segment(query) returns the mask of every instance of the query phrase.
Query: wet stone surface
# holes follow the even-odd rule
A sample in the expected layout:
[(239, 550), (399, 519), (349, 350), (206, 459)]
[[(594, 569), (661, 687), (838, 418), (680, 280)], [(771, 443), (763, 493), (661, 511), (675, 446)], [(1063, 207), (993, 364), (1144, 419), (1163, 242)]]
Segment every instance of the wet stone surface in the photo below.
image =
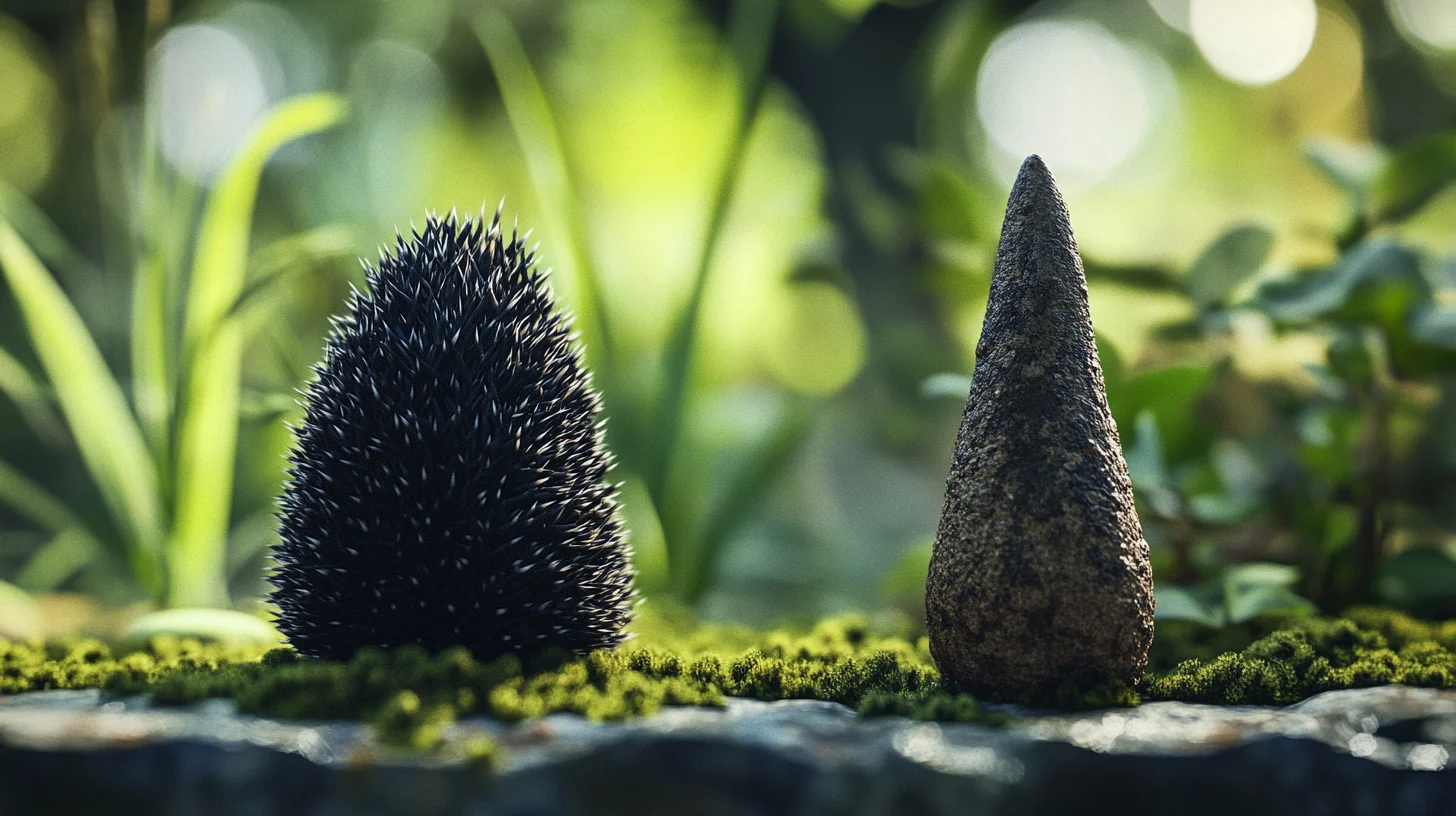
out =
[[(107, 701), (95, 692), (48, 692), (0, 698), (0, 813), (59, 812), (252, 814), (259, 813), (761, 814), (1054, 813), (1134, 812), (1315, 814), (1448, 813), (1456, 799), (1456, 693), (1397, 687), (1330, 692), (1284, 709), (1151, 703), (1135, 709), (1023, 717), (1005, 729), (893, 719), (860, 720), (841, 705), (811, 701), (732, 701), (725, 710), (676, 708), (637, 722), (600, 724), (561, 714), (513, 726), (482, 719), (455, 724), (438, 758), (390, 751), (375, 745), (367, 727), (349, 723), (283, 722), (236, 715), (224, 700), (182, 709), (152, 709), (139, 700)], [(496, 774), (473, 767), (451, 750), (484, 732), (496, 737), (510, 753)]]

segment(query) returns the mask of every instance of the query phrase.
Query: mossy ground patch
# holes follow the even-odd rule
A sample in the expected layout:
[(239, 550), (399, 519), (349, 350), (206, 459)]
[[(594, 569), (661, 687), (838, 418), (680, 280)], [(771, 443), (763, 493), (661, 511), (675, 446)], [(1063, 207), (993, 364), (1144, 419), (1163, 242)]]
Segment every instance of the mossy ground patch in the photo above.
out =
[[(194, 639), (154, 637), (145, 646), (122, 652), (90, 638), (30, 643), (0, 642), (0, 694), (51, 689), (99, 688), (112, 695), (148, 694), (157, 705), (184, 704), (207, 698), (231, 698), (242, 712), (284, 719), (347, 719), (371, 721), (382, 741), (421, 750), (437, 746), (443, 729), (456, 718), (481, 715), (514, 722), (557, 712), (573, 712), (598, 721), (644, 716), (672, 705), (722, 706), (726, 697), (829, 700), (854, 707), (864, 716), (895, 715), (931, 720), (1000, 723), (1008, 716), (942, 683), (923, 637), (876, 634), (859, 618), (826, 619), (808, 631), (757, 632), (740, 627), (683, 625), (651, 620), (627, 646), (576, 656), (561, 651), (480, 661), (462, 647), (431, 654), (415, 646), (392, 650), (364, 649), (345, 662), (303, 658), (290, 650), (202, 643)], [(1456, 689), (1456, 621), (1426, 623), (1386, 609), (1354, 609), (1339, 619), (1313, 618), (1212, 633), (1168, 627), (1155, 657), (1155, 670), (1135, 689), (1115, 684), (1086, 689), (1066, 686), (1029, 693), (1013, 701), (1039, 707), (1082, 708), (1134, 705), (1141, 700), (1174, 700), (1218, 704), (1289, 704), (1324, 691), (1392, 683)]]

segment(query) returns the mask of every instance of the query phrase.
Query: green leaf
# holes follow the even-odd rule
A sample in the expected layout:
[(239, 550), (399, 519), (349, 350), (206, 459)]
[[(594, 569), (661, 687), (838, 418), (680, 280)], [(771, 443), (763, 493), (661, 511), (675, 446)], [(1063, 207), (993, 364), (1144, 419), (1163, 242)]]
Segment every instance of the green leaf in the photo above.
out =
[(0, 347), (0, 392), (12, 401), (23, 418), (40, 439), (50, 444), (58, 444), (65, 440), (65, 431), (53, 410), (46, 390), (19, 361)]
[[(353, 257), (353, 231), (342, 225), (331, 225), (302, 232), (279, 239), (257, 252), (250, 266), (249, 281), (227, 313), (228, 319), (235, 319), (244, 326), (244, 335), (249, 338), (272, 317), (272, 309), (281, 295), (279, 286), (291, 276), (323, 260)], [(218, 325), (227, 325), (229, 321), (223, 320)]]
[(1371, 219), (1378, 223), (1398, 221), (1414, 213), (1456, 178), (1456, 134), (1442, 134), (1425, 139), (1396, 153), (1382, 168), (1371, 183), (1369, 205)]
[(1213, 241), (1201, 254), (1189, 271), (1186, 281), (1189, 297), (1202, 312), (1225, 305), (1238, 286), (1257, 273), (1266, 261), (1273, 246), (1274, 235), (1267, 227), (1254, 224), (1246, 224), (1232, 228)]
[(55, 533), (74, 525), (78, 522), (71, 510), (49, 492), (31, 479), (0, 460), (0, 504), (10, 507), (12, 511), (27, 519), (43, 530)]
[(1260, 509), (1263, 499), (1263, 488), (1267, 480), (1256, 459), (1237, 443), (1230, 440), (1221, 440), (1215, 444), (1210, 452), (1211, 465), (1217, 474), (1222, 491), (1208, 492), (1189, 497), (1189, 507), (1194, 517), (1205, 524), (1216, 525), (1232, 525), (1247, 518)]
[(1189, 589), (1176, 586), (1154, 586), (1154, 620), (1163, 621), (1178, 620), (1196, 622), (1212, 628), (1220, 628), (1225, 625), (1223, 610), (1214, 605), (1203, 602)]
[(156, 467), (121, 390), (77, 312), (53, 278), (7, 223), (0, 219), (0, 265), (22, 314), (28, 333), (86, 465), (110, 510), (127, 536), (132, 567), (144, 589), (155, 594), (160, 588), (160, 553), (163, 537), (162, 510)]
[(0, 180), (0, 219), (8, 221), (23, 240), (43, 261), (67, 274), (75, 275), (94, 274), (97, 270), (85, 256), (74, 248), (44, 212), (19, 191)]
[(1256, 497), (1218, 493), (1207, 493), (1191, 496), (1188, 501), (1190, 513), (1200, 522), (1209, 525), (1222, 526), (1233, 525), (1247, 518), (1259, 509), (1260, 503)]
[(924, 596), (929, 565), (933, 554), (934, 537), (927, 537), (904, 547), (891, 568), (886, 572), (879, 585), (879, 592), (882, 599), (891, 602), (912, 599), (919, 603)]
[(1126, 375), (1126, 364), (1121, 354), (1113, 343), (1103, 335), (1095, 335), (1095, 344), (1103, 374), (1105, 386), (1110, 389), (1120, 386)]
[(719, 176), (702, 243), (699, 250), (688, 302), (673, 324), (664, 352), (663, 385), (655, 416), (660, 437), (643, 468), (645, 481), (656, 502), (665, 501), (674, 460), (689, 410), (689, 392), (701, 318), (713, 264), (743, 168), (753, 124), (757, 118), (765, 84), (765, 72), (777, 18), (777, 0), (739, 0), (733, 5), (728, 26), (729, 44), (739, 69), (743, 89), (734, 132)]
[(66, 581), (90, 563), (98, 554), (100, 549), (94, 537), (85, 529), (78, 527), (70, 527), (62, 530), (32, 554), (16, 578), (16, 584), (31, 592), (47, 592), (56, 590)]
[(1225, 594), (1235, 594), (1262, 586), (1269, 586), (1285, 588), (1293, 586), (1299, 579), (1299, 568), (1289, 565), (1264, 562), (1250, 562), (1230, 566), (1224, 572)]
[(1410, 331), (1413, 338), (1428, 345), (1445, 349), (1456, 350), (1456, 309), (1428, 303), (1424, 308), (1416, 310), (1411, 317)]
[(566, 242), (572, 275), (569, 282), (575, 290), (570, 300), (575, 316), (574, 325), (583, 338), (586, 355), (599, 377), (609, 377), (613, 346), (607, 309), (587, 244), (589, 233), (558, 126), (547, 97), (508, 18), (494, 5), (486, 5), (473, 19), (475, 31), (495, 75), (507, 116), (527, 163), (537, 200), (542, 206), (552, 232)]
[(1182, 501), (1173, 484), (1167, 469), (1166, 458), (1156, 416), (1150, 410), (1138, 414), (1131, 445), (1124, 442), (1124, 453), (1130, 479), (1138, 497), (1148, 504), (1160, 516), (1166, 518), (1179, 518), (1182, 514)]
[(1441, 550), (1430, 548), (1418, 548), (1401, 552), (1381, 563), (1375, 585), (1382, 601), (1404, 609), (1456, 597), (1456, 560)]
[(176, 468), (177, 497), (173, 544), (169, 560), (169, 604), (212, 605), (225, 601), (225, 558), (239, 417), (244, 329), (231, 314), (244, 291), (253, 211), (262, 170), (273, 153), (288, 142), (327, 129), (341, 120), (346, 110), (341, 98), (333, 94), (308, 94), (280, 103), (249, 135), (207, 199), (194, 252), (183, 335), (184, 355)]
[(1144, 412), (1150, 412), (1155, 416), (1165, 451), (1176, 461), (1187, 453), (1196, 431), (1201, 430), (1194, 410), (1209, 390), (1217, 373), (1209, 363), (1188, 363), (1171, 365), (1149, 370), (1123, 379), (1109, 394), (1109, 407), (1120, 428), (1124, 428)]
[(1391, 241), (1380, 240), (1363, 243), (1351, 250), (1332, 269), (1290, 280), (1272, 282), (1261, 288), (1257, 303), (1270, 316), (1283, 321), (1298, 322), (1339, 314), (1343, 320), (1370, 320), (1380, 308), (1380, 298), (1367, 297), (1372, 290), (1389, 286), (1414, 290), (1429, 288), (1420, 272), (1419, 260), (1412, 251)]
[(971, 377), (963, 374), (946, 372), (932, 375), (924, 379), (920, 386), (920, 393), (922, 397), (928, 399), (951, 398), (965, 400), (969, 392)]
[(1315, 610), (1314, 604), (1292, 591), (1291, 587), (1299, 581), (1299, 570), (1293, 566), (1270, 563), (1246, 563), (1230, 567), (1224, 571), (1225, 605), (1230, 623), (1241, 623), (1269, 613), (1306, 614)]
[(163, 465), (167, 465), (174, 395), (168, 347), (171, 326), (167, 312), (167, 279), (166, 268), (160, 252), (151, 249), (138, 260), (132, 287), (131, 355), (133, 395), (139, 419), (146, 437)]
[(1127, 265), (1111, 264), (1084, 259), (1084, 272), (1088, 281), (1105, 282), (1153, 292), (1184, 293), (1184, 288), (1182, 280), (1174, 276), (1165, 267), (1149, 265)]
[(929, 234), (937, 238), (971, 243), (995, 239), (994, 235), (985, 234), (983, 214), (990, 208), (982, 191), (966, 179), (949, 160), (915, 155), (900, 161), (901, 169), (915, 185), (918, 193), (919, 220)]
[(195, 247), (184, 329), (184, 347), (193, 348), (231, 310), (244, 288), (253, 210), (263, 168), (274, 152), (291, 141), (326, 130), (341, 121), (347, 112), (344, 101), (336, 94), (322, 93), (297, 96), (279, 104), (254, 128), (217, 183), (207, 201)]
[(1310, 614), (1316, 611), (1317, 607), (1309, 600), (1285, 588), (1260, 584), (1227, 600), (1227, 615), (1230, 623), (1242, 623), (1269, 614), (1299, 615)]
[(790, 408), (761, 447), (750, 455), (746, 464), (730, 482), (721, 500), (707, 518), (691, 563), (690, 574), (684, 595), (689, 599), (696, 599), (711, 586), (728, 540), (742, 525), (768, 492), (802, 446), (814, 416), (807, 404), (799, 404)]
[(1378, 146), (1349, 142), (1331, 138), (1321, 138), (1308, 144), (1305, 150), (1306, 157), (1333, 183), (1359, 200), (1363, 200), (1369, 187), (1388, 159), (1385, 154)]
[(134, 621), (125, 632), (124, 641), (146, 641), (159, 636), (188, 637), (231, 643), (273, 644), (282, 641), (277, 630), (265, 621), (253, 615), (229, 610), (205, 608), (175, 608), (147, 614)]

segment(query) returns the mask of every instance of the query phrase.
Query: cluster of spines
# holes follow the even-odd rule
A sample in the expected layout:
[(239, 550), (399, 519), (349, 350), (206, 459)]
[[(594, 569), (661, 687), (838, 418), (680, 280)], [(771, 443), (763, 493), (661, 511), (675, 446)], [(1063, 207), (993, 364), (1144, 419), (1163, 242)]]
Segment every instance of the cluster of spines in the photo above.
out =
[(555, 310), (543, 274), (515, 232), (506, 240), (497, 215), (491, 222), (433, 218), (367, 271), (368, 293), (353, 292), (347, 316), (337, 320), (316, 379), (304, 393), (305, 418), (291, 456), (272, 581), (279, 627), (301, 653), (345, 658), (361, 647), (418, 644), (435, 649), (461, 644), (482, 656), (554, 645), (582, 652), (619, 643), (631, 606), (629, 554), (624, 544), (599, 420), (599, 400), (565, 320)]

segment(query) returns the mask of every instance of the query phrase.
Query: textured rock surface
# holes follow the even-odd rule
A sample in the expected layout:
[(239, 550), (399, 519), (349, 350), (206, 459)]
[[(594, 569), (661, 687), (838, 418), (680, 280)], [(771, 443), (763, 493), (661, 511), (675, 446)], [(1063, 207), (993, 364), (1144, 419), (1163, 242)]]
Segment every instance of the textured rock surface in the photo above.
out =
[(1086, 282), (1065, 206), (1047, 167), (1035, 155), (1024, 162), (1009, 199), (966, 411), (958, 434), (927, 584), (927, 620), (932, 653), (945, 676), (972, 689), (1013, 691), (1065, 681), (1134, 680), (1142, 675), (1152, 634), (1152, 582), (1149, 561), (1116, 428), (1109, 411), (1089, 313)]
[(439, 762), (381, 752), (358, 724), (287, 723), (237, 716), (224, 701), (185, 709), (152, 710), (133, 702), (103, 702), (95, 692), (47, 692), (0, 699), (0, 813), (415, 814), (431, 813), (586, 814), (987, 814), (1006, 816), (1115, 812), (1201, 814), (1447, 814), (1456, 798), (1456, 772), (1447, 768), (1456, 745), (1456, 693), (1398, 686), (1327, 693), (1286, 709), (1153, 703), (1140, 708), (1027, 718), (1006, 729), (888, 719), (863, 721), (836, 703), (732, 701), (726, 710), (670, 709), (646, 721), (595, 725), (573, 716), (557, 715), (511, 727), (488, 721), (457, 723), (450, 735), (454, 744), (486, 730), (510, 750), (503, 770), (492, 777), (459, 762)]

